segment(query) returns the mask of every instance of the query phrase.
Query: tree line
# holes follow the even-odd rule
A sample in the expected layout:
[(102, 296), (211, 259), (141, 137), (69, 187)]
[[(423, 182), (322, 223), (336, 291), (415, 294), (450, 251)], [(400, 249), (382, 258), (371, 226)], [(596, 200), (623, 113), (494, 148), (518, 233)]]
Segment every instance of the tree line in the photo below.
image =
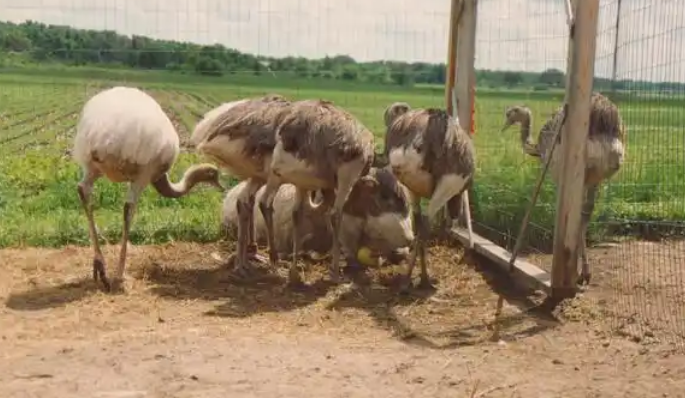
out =
[[(55, 62), (70, 65), (89, 65), (116, 68), (150, 69), (214, 76), (237, 73), (266, 74), (282, 74), (311, 79), (329, 79), (409, 86), (416, 84), (432, 84), (441, 85), (445, 83), (446, 64), (440, 63), (386, 61), (358, 62), (348, 55), (327, 56), (320, 59), (309, 59), (302, 57), (288, 57), (278, 58), (244, 53), (219, 44), (207, 45), (156, 39), (138, 35), (128, 36), (111, 31), (78, 29), (67, 26), (50, 25), (33, 21), (27, 21), (22, 23), (0, 22), (0, 66)], [(527, 87), (537, 90), (565, 87), (565, 74), (560, 70), (552, 68), (539, 73), (532, 72), (489, 70), (477, 70), (477, 85), (491, 88), (512, 87)], [(640, 81), (613, 81), (596, 77), (595, 89), (628, 89), (685, 91), (685, 84), (673, 83), (655, 83)]]

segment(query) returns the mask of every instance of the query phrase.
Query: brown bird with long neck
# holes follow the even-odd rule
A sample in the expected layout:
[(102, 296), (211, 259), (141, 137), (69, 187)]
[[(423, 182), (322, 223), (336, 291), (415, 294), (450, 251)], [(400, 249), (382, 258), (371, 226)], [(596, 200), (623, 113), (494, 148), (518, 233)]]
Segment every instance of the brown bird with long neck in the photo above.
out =
[(276, 139), (276, 128), (290, 109), (290, 102), (280, 95), (270, 94), (259, 98), (246, 99), (225, 103), (207, 112), (202, 120), (198, 123), (191, 136), (191, 143), (196, 146), (197, 152), (210, 159), (238, 179), (247, 181), (247, 186), (236, 200), (236, 208), (239, 220), (238, 227), (237, 250), (235, 255), (234, 270), (245, 276), (249, 270), (249, 259), (264, 263), (268, 260), (258, 255), (256, 241), (254, 235), (254, 223), (253, 212), (256, 192), (265, 184), (267, 180)]
[[(160, 195), (171, 198), (179, 198), (190, 192), (197, 183), (205, 182), (223, 191), (217, 168), (211, 165), (194, 165), (188, 168), (179, 184), (170, 182), (168, 172), (177, 158), (180, 148), (179, 137), (171, 122), (158, 103), (146, 93), (136, 88), (124, 87), (113, 87), (97, 94), (87, 101), (80, 115), (72, 155), (83, 171), (83, 177), (78, 186), (78, 194), (88, 219), (90, 238), (94, 249), (93, 268), (93, 279), (101, 281), (108, 292), (115, 285), (119, 285), (123, 282), (130, 228), (138, 200), (148, 184), (152, 184)], [(115, 183), (128, 182), (129, 186), (123, 214), (124, 222), (118, 266), (112, 278), (107, 277), (104, 257), (100, 247), (90, 199), (95, 181), (103, 176)]]
[[(278, 257), (275, 242), (273, 217), (274, 211), (274, 201), (281, 185), (289, 182), (296, 187), (293, 209), (293, 255), (288, 280), (289, 284), (298, 285), (302, 282), (297, 267), (297, 257), (302, 237), (300, 233), (303, 221), (305, 200), (311, 201), (311, 191), (321, 190), (324, 199), (321, 205), (328, 210), (328, 220), (332, 236), (330, 276), (332, 282), (340, 283), (339, 263), (341, 248), (350, 246), (340, 244), (342, 213), (355, 185), (362, 184), (374, 185), (373, 179), (368, 176), (374, 157), (374, 134), (348, 112), (325, 100), (306, 100), (293, 103), (278, 127), (269, 173), (264, 192), (258, 203), (265, 222), (270, 253), (270, 264), (275, 267)], [(356, 257), (356, 253), (342, 253), (350, 264)]]
[[(421, 270), (419, 287), (431, 288), (426, 261), (426, 242), (428, 238), (428, 220), (433, 219), (441, 208), (454, 202), (462, 195), (467, 195), (474, 179), (476, 157), (474, 145), (470, 136), (459, 124), (456, 118), (452, 118), (445, 110), (432, 108), (422, 109), (413, 109), (405, 102), (395, 102), (386, 108), (384, 115), (386, 129), (384, 155), (397, 178), (412, 194), (412, 212), (416, 238), (414, 242), (414, 249), (403, 285), (403, 290), (412, 287), (412, 274), (418, 257), (420, 262)], [(423, 216), (420, 204), (421, 198), (428, 198), (427, 217)], [(465, 207), (465, 216), (470, 220), (470, 211)], [(466, 207), (467, 202), (460, 199), (461, 204)]]
[[(581, 218), (581, 271), (577, 281), (578, 284), (589, 284), (591, 277), (589, 263), (587, 257), (587, 246), (586, 239), (588, 226), (595, 206), (600, 184), (614, 176), (620, 169), (624, 161), (625, 129), (618, 107), (606, 97), (599, 93), (592, 93), (591, 102), (588, 137), (586, 151), (586, 165), (584, 181), (585, 189), (585, 195)], [(560, 107), (550, 119), (541, 128), (537, 143), (533, 143), (531, 138), (532, 116), (531, 110), (523, 105), (508, 107), (505, 112), (506, 121), (502, 128), (502, 132), (514, 124), (520, 124), (520, 142), (525, 153), (531, 156), (539, 158), (542, 165), (548, 159), (556, 133), (564, 118), (564, 108)], [(553, 181), (558, 184), (561, 170), (560, 163), (560, 150), (557, 148), (552, 155), (550, 166)]]

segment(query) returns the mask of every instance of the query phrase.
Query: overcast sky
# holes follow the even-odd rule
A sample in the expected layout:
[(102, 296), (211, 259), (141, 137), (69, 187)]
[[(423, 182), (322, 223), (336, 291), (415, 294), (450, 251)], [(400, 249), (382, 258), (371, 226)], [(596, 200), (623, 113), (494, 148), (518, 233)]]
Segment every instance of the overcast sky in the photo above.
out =
[[(119, 32), (200, 43), (219, 43), (242, 51), (271, 56), (297, 55), (312, 57), (347, 53), (360, 61), (382, 59), (413, 61), (445, 62), (450, 0), (0, 0), (0, 18), (18, 22), (29, 19), (84, 28), (115, 30)], [(540, 71), (550, 67), (565, 69), (566, 32), (564, 0), (479, 0), (479, 12), (476, 62), (478, 68)], [(685, 0), (623, 0), (617, 74), (619, 78), (685, 82)], [(601, 0), (596, 76), (610, 76), (618, 0)]]

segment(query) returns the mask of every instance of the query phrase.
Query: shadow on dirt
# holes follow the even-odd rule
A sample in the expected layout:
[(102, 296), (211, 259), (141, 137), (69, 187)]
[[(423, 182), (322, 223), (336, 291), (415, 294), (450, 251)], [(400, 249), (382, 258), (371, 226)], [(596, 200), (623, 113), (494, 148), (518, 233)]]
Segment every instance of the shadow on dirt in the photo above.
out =
[[(384, 267), (350, 275), (357, 283), (354, 289), (333, 288), (328, 279), (328, 262), (304, 263), (306, 288), (296, 290), (286, 286), (284, 267), (274, 271), (255, 263), (250, 276), (240, 278), (229, 268), (215, 260), (207, 261), (204, 255), (198, 256), (198, 247), (160, 248), (143, 256), (131, 266), (128, 276), (140, 280), (143, 291), (167, 300), (203, 300), (214, 306), (205, 315), (232, 318), (243, 318), (264, 313), (286, 312), (307, 306), (325, 318), (326, 311), (351, 309), (360, 310), (369, 315), (360, 317), (352, 310), (348, 321), (368, 327), (369, 317), (379, 327), (404, 343), (436, 349), (443, 349), (484, 343), (493, 339), (512, 340), (534, 335), (559, 324), (552, 316), (529, 311), (538, 304), (526, 292), (516, 291), (508, 277), (497, 272), (482, 257), (469, 254), (462, 258), (458, 247), (443, 244), (429, 247), (429, 273), (438, 282), (437, 290), (413, 288), (407, 294), (401, 291), (402, 276), (406, 271), (406, 265)], [(100, 292), (100, 286), (89, 278), (82, 278), (73, 282), (47, 287), (37, 286), (13, 293), (5, 300), (7, 308), (24, 311), (33, 311), (58, 307), (86, 299)], [(493, 322), (498, 295), (503, 296), (508, 305), (497, 323)]]
[(533, 336), (561, 325), (560, 321), (549, 312), (541, 309), (542, 298), (533, 296), (533, 292), (520, 289), (511, 281), (510, 276), (503, 272), (488, 259), (474, 252), (467, 252), (463, 260), (472, 267), (480, 274), (492, 293), (491, 303), (501, 297), (504, 303), (514, 307), (516, 312), (496, 317), (495, 310), (490, 317), (490, 321), (472, 325), (468, 327), (457, 328), (444, 332), (446, 336), (459, 336), (467, 333), (471, 334), (479, 331), (487, 333), (489, 341), (512, 341)]
[(205, 300), (209, 301), (226, 300), (205, 315), (227, 317), (248, 317), (260, 313), (288, 311), (311, 304), (328, 291), (329, 285), (323, 281), (318, 281), (300, 290), (293, 290), (287, 287), (285, 278), (276, 272), (272, 272), (261, 266), (254, 266), (247, 277), (239, 277), (230, 269), (221, 265), (211, 268), (186, 267), (182, 268), (163, 267), (154, 263), (151, 267), (144, 268), (138, 278), (147, 280), (155, 285), (148, 290), (164, 299), (187, 300)]
[(75, 302), (82, 300), (99, 292), (100, 288), (91, 278), (87, 277), (72, 282), (60, 284), (55, 286), (39, 287), (21, 292), (10, 294), (4, 305), (13, 310), (29, 311), (33, 311), (56, 308)]
[[(558, 321), (549, 315), (530, 310), (538, 305), (523, 292), (515, 290), (507, 277), (496, 272), (481, 258), (469, 253), (459, 261), (461, 266), (452, 263), (432, 271), (446, 285), (450, 278), (461, 278), (453, 270), (468, 268), (480, 274), (486, 285), (481, 289), (490, 289), (483, 298), (468, 293), (438, 286), (438, 291), (413, 288), (407, 294), (400, 291), (401, 277), (399, 273), (404, 271), (404, 266), (392, 272), (380, 273), (373, 282), (367, 277), (363, 277), (357, 288), (339, 297), (329, 308), (356, 308), (366, 310), (378, 326), (389, 331), (393, 336), (408, 344), (434, 349), (444, 349), (481, 344), (488, 341), (513, 340), (534, 335), (559, 325)], [(502, 295), (506, 303), (515, 307), (518, 312), (499, 316), (498, 322), (493, 322), (498, 294)], [(487, 321), (482, 319), (489, 307), (493, 308)]]

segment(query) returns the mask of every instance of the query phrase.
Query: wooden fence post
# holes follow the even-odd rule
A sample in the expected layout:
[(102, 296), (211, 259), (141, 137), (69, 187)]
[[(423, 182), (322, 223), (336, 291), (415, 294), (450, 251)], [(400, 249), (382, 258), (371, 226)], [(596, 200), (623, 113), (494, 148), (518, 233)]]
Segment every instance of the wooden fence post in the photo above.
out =
[(557, 189), (557, 209), (554, 239), (554, 252), (552, 272), (552, 300), (558, 301), (575, 295), (580, 238), (580, 231), (582, 204), (584, 196), (585, 156), (589, 123), (590, 101), (593, 87), (596, 41), (599, 7), (599, 0), (574, 0), (573, 14), (570, 32), (568, 73), (565, 110), (567, 113), (561, 136), (561, 154), (560, 163), (557, 167), (560, 178)]

